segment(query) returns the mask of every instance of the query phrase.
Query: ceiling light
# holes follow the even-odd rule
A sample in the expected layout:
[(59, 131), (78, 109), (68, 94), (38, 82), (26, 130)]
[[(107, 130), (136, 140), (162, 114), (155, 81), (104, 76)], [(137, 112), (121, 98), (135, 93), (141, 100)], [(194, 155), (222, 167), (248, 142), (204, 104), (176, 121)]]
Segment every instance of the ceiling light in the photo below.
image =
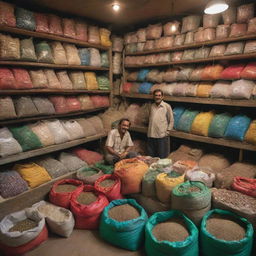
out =
[(228, 5), (225, 0), (211, 0), (206, 6), (204, 12), (207, 14), (217, 14), (223, 12), (228, 9), (229, 6)]
[(112, 6), (112, 9), (117, 12), (118, 11), (120, 10), (120, 5), (118, 3), (114, 3)]

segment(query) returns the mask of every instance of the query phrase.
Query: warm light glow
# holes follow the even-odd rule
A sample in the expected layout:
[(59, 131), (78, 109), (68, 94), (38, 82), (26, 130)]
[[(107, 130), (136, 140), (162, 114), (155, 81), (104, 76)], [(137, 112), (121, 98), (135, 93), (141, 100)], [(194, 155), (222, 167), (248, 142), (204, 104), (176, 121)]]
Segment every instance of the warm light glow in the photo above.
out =
[(120, 5), (117, 3), (116, 3), (112, 5), (112, 9), (117, 12), (118, 11), (120, 10)]
[(173, 23), (171, 26), (171, 32), (176, 32), (177, 28)]
[(217, 14), (223, 12), (228, 9), (229, 6), (228, 5), (225, 1), (221, 0), (213, 0), (209, 2), (206, 7), (204, 11), (207, 14)]

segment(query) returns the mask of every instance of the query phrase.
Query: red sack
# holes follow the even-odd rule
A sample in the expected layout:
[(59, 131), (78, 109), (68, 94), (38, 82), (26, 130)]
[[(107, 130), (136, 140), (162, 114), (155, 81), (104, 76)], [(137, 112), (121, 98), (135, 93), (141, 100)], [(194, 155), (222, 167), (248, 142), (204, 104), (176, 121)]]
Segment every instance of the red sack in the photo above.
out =
[[(83, 182), (79, 180), (71, 179), (65, 179), (55, 182), (49, 194), (49, 201), (54, 204), (58, 206), (63, 207), (68, 209), (70, 205), (70, 201), (72, 196), (75, 191), (80, 190), (83, 188)], [(77, 189), (72, 192), (60, 193), (55, 191), (56, 187), (62, 184), (67, 184), (76, 185), (77, 187)]]
[(223, 70), (221, 74), (221, 79), (230, 80), (241, 79), (241, 73), (243, 70), (245, 66), (245, 64), (233, 64), (235, 65), (231, 65)]
[(96, 152), (88, 150), (81, 148), (77, 148), (73, 150), (73, 153), (88, 164), (89, 165), (90, 165), (94, 164), (103, 160), (103, 156), (100, 154)]
[[(72, 196), (70, 206), (71, 210), (74, 215), (75, 219), (75, 228), (82, 229), (98, 229), (101, 213), (104, 209), (109, 203), (108, 200), (105, 195), (104, 195), (96, 190), (93, 186), (89, 185), (85, 185), (83, 188), (75, 191)], [(88, 205), (77, 203), (76, 199), (79, 195), (82, 192), (94, 192), (98, 197), (96, 201)]]
[(33, 240), (23, 245), (16, 247), (11, 247), (0, 243), (0, 251), (3, 252), (4, 255), (9, 256), (15, 256), (22, 255), (38, 246), (42, 243), (48, 239), (48, 231), (45, 224), (43, 229), (37, 237)]
[(1, 0), (0, 5), (0, 24), (2, 24), (7, 25), (12, 27), (16, 27), (16, 19), (14, 13), (14, 5), (13, 5), (9, 3), (3, 2)]
[(53, 104), (55, 109), (55, 111), (57, 114), (66, 113), (69, 111), (66, 100), (67, 99), (63, 96), (50, 96), (49, 99)]
[(133, 83), (126, 82), (125, 84), (124, 82), (122, 89), (123, 87), (123, 92), (126, 93), (130, 93), (130, 91), (133, 85)]
[(35, 13), (36, 29), (37, 32), (42, 32), (49, 33), (48, 16), (45, 14), (39, 13)]
[[(104, 194), (108, 199), (110, 201), (118, 199), (122, 199), (124, 198), (121, 193), (121, 181), (119, 177), (113, 174), (106, 174), (97, 179), (94, 185), (95, 189), (100, 192)], [(107, 179), (111, 179), (115, 181), (115, 182), (112, 186), (106, 187), (101, 186), (100, 183)]]
[(29, 89), (33, 88), (33, 85), (29, 74), (27, 70), (26, 69), (18, 68), (13, 68), (12, 71), (14, 75), (16, 82), (16, 87), (19, 89)]
[(88, 40), (87, 31), (87, 24), (83, 22), (78, 21), (75, 23), (76, 39), (84, 41), (87, 41)]
[(70, 112), (81, 111), (81, 104), (79, 100), (75, 97), (66, 97), (66, 105), (69, 113)]
[(241, 78), (246, 79), (250, 79), (255, 80), (256, 78), (256, 62), (251, 62), (249, 63), (248, 63), (241, 73)]
[(56, 15), (52, 14), (48, 14), (49, 29), (49, 33), (59, 35), (63, 35), (63, 32), (61, 22), (61, 18)]
[(62, 20), (63, 30), (64, 36), (74, 38), (76, 37), (75, 28), (75, 24), (73, 19), (63, 18)]
[(0, 68), (0, 89), (17, 89), (16, 82), (14, 77), (13, 74), (10, 69), (4, 68)]
[(233, 189), (247, 195), (254, 197), (256, 197), (256, 179), (252, 179), (238, 176), (237, 175), (234, 179), (232, 186)]
[(95, 95), (91, 96), (91, 101), (92, 101), (95, 108), (104, 107), (109, 107), (110, 103), (109, 101), (109, 97), (108, 96), (104, 96)]

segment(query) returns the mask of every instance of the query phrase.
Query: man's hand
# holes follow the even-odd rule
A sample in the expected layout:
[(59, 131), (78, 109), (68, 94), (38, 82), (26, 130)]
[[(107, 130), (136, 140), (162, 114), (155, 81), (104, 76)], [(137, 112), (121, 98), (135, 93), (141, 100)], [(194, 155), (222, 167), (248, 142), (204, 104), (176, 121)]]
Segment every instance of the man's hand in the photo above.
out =
[(126, 152), (124, 152), (120, 154), (120, 158), (123, 159), (127, 156), (128, 152), (124, 151)]

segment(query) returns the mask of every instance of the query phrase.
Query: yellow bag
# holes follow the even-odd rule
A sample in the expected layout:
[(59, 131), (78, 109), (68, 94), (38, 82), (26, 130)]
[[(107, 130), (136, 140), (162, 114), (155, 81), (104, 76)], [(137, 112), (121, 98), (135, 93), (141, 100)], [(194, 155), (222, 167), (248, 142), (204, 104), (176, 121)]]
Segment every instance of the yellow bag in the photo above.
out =
[(200, 83), (197, 88), (197, 92), (196, 96), (199, 97), (204, 97), (206, 98), (210, 96), (210, 92), (212, 88), (213, 85), (212, 84), (207, 82), (202, 82), (204, 83)]
[(165, 173), (160, 173), (162, 174), (158, 174), (155, 181), (157, 198), (161, 201), (161, 202), (166, 203), (170, 202), (171, 198), (171, 193), (173, 188), (179, 184), (184, 182), (184, 178), (185, 174), (182, 175), (178, 177), (170, 177), (166, 176), (169, 174)]
[(97, 90), (99, 88), (98, 85), (95, 73), (93, 72), (85, 72), (84, 75), (86, 82), (87, 90)]
[(253, 120), (250, 125), (246, 133), (245, 137), (245, 141), (249, 143), (256, 144), (256, 120)]
[(14, 170), (18, 171), (22, 178), (27, 182), (30, 187), (30, 188), (34, 188), (38, 186), (51, 180), (51, 178), (46, 169), (34, 163), (29, 163), (27, 164), (17, 164), (14, 166)]
[(101, 45), (106, 46), (111, 46), (112, 44), (110, 40), (110, 36), (111, 32), (108, 30), (104, 28), (100, 28), (100, 37)]
[(210, 112), (202, 112), (197, 115), (194, 120), (191, 127), (191, 133), (198, 135), (204, 136), (208, 136), (208, 130), (212, 120), (215, 114), (213, 111), (208, 111)]

